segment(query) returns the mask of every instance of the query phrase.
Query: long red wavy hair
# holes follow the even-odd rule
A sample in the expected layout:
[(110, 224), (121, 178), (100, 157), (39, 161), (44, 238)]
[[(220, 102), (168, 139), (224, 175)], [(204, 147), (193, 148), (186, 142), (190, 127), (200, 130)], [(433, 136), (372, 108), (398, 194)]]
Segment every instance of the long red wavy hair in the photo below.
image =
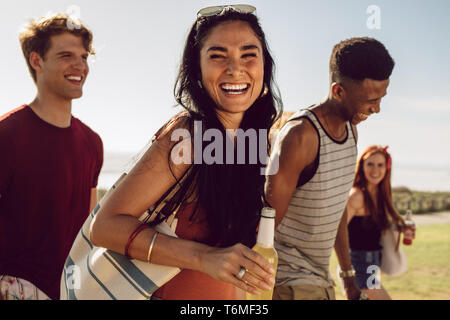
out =
[[(381, 231), (389, 227), (391, 222), (399, 226), (403, 226), (405, 222), (394, 207), (392, 199), (391, 180), (392, 164), (392, 160), (391, 156), (387, 150), (388, 146), (384, 147), (377, 145), (373, 145), (366, 148), (359, 157), (356, 166), (353, 187), (357, 187), (363, 192), (365, 208)], [(367, 183), (368, 183), (363, 170), (364, 163), (368, 158), (377, 153), (384, 155), (386, 162), (386, 170), (384, 178), (378, 185), (378, 195), (375, 204), (367, 189)]]

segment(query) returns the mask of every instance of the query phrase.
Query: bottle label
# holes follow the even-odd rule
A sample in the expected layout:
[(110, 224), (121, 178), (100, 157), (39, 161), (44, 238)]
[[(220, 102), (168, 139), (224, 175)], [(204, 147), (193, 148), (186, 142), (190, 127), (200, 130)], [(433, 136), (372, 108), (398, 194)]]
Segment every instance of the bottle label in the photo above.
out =
[(264, 247), (273, 247), (274, 241), (274, 219), (272, 218), (264, 218), (262, 217), (260, 221), (259, 229), (257, 237), (257, 243)]

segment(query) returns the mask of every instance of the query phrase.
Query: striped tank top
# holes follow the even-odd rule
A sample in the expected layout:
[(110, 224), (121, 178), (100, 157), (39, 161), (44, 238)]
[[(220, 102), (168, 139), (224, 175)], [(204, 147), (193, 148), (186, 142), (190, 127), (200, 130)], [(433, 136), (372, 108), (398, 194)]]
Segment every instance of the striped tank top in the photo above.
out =
[(300, 118), (308, 118), (314, 126), (319, 136), (319, 147), (318, 166), (316, 172), (306, 184), (297, 187), (292, 197), (286, 214), (277, 228), (275, 234), (275, 246), (279, 257), (279, 261), (276, 279), (276, 286), (287, 285), (312, 285), (322, 287), (328, 287), (332, 285), (332, 279), (329, 270), (329, 264), (339, 224), (347, 202), (349, 192), (353, 183), (357, 153), (357, 149), (351, 125), (347, 123), (347, 137), (343, 142), (339, 142), (329, 137), (313, 112), (305, 109), (294, 114), (288, 121), (296, 120)]

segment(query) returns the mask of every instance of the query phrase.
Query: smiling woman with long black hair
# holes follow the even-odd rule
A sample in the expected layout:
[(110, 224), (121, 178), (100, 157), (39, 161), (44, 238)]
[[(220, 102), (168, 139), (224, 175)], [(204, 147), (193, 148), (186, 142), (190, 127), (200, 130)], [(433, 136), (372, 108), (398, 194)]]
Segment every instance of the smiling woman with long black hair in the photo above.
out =
[[(274, 65), (262, 30), (254, 11), (254, 6), (234, 6), (211, 7), (200, 10), (188, 36), (174, 92), (176, 99), (185, 110), (173, 118), (157, 133), (153, 144), (101, 208), (92, 224), (91, 241), (96, 245), (123, 253), (130, 236), (140, 225), (138, 218), (145, 210), (153, 205), (175, 184), (185, 175), (179, 191), (166, 207), (167, 214), (180, 205), (175, 238), (160, 234), (154, 239), (155, 231), (151, 228), (146, 228), (133, 240), (126, 254), (132, 258), (146, 261), (150, 242), (155, 239), (151, 257), (151, 263), (180, 267), (183, 271), (155, 292), (154, 297), (162, 299), (235, 299), (236, 287), (251, 293), (267, 289), (273, 284), (274, 272), (267, 260), (249, 248), (255, 243), (256, 231), (263, 205), (264, 161), (254, 162), (250, 153), (255, 151), (267, 155), (268, 147), (258, 141), (256, 150), (251, 139), (245, 142), (245, 164), (240, 164), (235, 153), (236, 148), (226, 148), (227, 143), (236, 141), (229, 134), (230, 130), (265, 132), (264, 141), (268, 141), (268, 131), (282, 112), (282, 104), (273, 81)], [(195, 139), (171, 141), (177, 129), (189, 132), (191, 137), (199, 133), (220, 132), (222, 136), (222, 147), (210, 154), (218, 161), (199, 161), (192, 156), (190, 161), (173, 161), (179, 156), (186, 157), (186, 145), (195, 149)], [(207, 152), (208, 144), (204, 143), (200, 150), (203, 157)], [(219, 154), (230, 161), (220, 161)]]

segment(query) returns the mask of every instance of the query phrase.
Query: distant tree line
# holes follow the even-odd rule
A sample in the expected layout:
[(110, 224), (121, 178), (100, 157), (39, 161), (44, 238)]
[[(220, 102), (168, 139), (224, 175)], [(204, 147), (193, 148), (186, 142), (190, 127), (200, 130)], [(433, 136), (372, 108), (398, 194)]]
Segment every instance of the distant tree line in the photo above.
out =
[(405, 214), (407, 209), (411, 209), (413, 213), (417, 214), (428, 213), (450, 210), (450, 192), (427, 192), (415, 191), (411, 190), (406, 187), (397, 187), (393, 189), (393, 202), (395, 207), (400, 214)]

